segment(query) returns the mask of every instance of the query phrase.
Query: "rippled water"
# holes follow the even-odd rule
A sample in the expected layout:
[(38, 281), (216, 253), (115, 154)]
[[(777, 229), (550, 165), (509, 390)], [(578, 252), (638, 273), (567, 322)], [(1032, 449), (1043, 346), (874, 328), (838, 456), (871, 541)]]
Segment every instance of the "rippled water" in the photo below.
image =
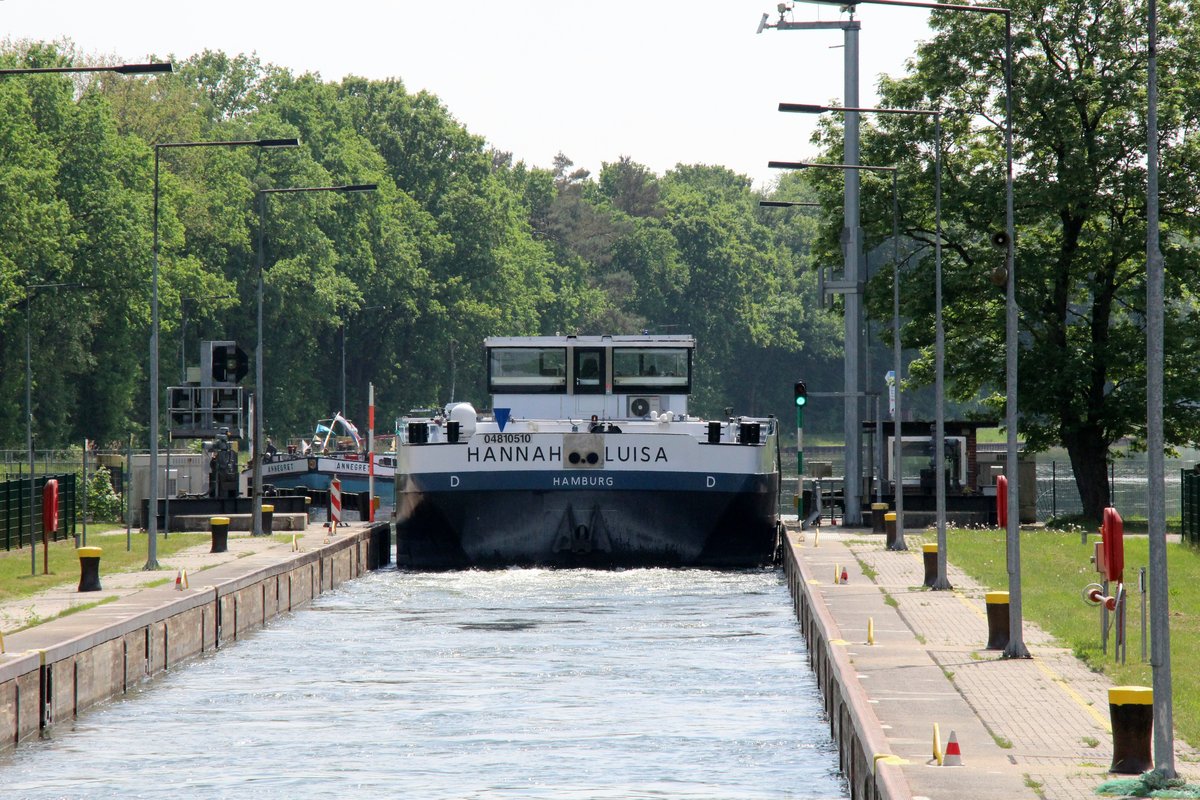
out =
[(52, 737), (0, 756), (0, 792), (5, 798), (184, 797), (293, 798), (340, 797), (467, 798), (836, 798), (847, 797), (785, 587), (778, 573), (639, 570), (617, 572), (521, 570), (418, 575), (388, 570), (347, 585), (212, 656), (197, 660), (54, 731)]

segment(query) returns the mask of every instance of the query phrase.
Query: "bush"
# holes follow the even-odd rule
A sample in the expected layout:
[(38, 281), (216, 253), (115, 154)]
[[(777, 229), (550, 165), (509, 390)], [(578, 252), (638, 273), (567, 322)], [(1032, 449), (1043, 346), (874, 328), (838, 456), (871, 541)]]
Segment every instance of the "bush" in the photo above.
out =
[(103, 466), (99, 466), (89, 477), (87, 492), (88, 512), (92, 520), (113, 522), (120, 521), (123, 509), (122, 497), (114, 491), (109, 470)]

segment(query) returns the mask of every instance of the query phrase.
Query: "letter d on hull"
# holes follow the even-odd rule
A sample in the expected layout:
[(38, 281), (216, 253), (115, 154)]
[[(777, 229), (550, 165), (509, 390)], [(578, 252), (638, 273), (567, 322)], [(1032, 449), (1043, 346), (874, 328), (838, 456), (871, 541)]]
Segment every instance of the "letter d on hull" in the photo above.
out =
[(716, 485), (716, 481), (715, 477), (710, 475), (711, 476), (706, 476), (706, 488), (714, 488)]

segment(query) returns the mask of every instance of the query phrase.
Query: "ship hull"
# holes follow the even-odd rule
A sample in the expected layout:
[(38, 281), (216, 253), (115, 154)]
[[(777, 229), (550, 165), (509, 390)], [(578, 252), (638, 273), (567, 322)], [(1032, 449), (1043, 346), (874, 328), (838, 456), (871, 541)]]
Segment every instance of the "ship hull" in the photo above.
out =
[[(328, 491), (333, 478), (338, 478), (343, 492), (354, 493), (367, 492), (370, 484), (373, 480), (376, 495), (382, 497), (386, 504), (390, 504), (393, 494), (394, 468), (376, 463), (374, 478), (369, 473), (369, 464), (364, 460), (339, 458), (324, 456), (279, 456), (264, 464), (262, 469), (263, 483), (279, 489), (305, 488), (324, 491)], [(252, 469), (244, 469), (241, 476), (243, 493), (247, 493), (252, 477)]]
[[(484, 434), (461, 444), (404, 444), (399, 448), (396, 484), (397, 564), (416, 569), (498, 568), (512, 566), (599, 567), (684, 566), (743, 568), (770, 564), (775, 556), (778, 536), (779, 477), (774, 438), (752, 444), (708, 444), (689, 435), (535, 433), (510, 435)], [(597, 456), (591, 463), (581, 456), (589, 454)]]
[(763, 476), (744, 482), (744, 491), (721, 493), (702, 491), (573, 490), (569, 491), (525, 490), (409, 493), (397, 527), (397, 561), (400, 566), (419, 569), (499, 568), (511, 566), (596, 567), (691, 566), (721, 568), (756, 567), (772, 563), (777, 542), (776, 515), (778, 496), (774, 479)]

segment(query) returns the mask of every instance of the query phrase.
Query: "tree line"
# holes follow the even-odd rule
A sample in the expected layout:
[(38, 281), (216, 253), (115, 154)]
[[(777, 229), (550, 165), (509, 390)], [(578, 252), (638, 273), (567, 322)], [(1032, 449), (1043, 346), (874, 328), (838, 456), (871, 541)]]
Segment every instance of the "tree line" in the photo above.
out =
[[(281, 151), (211, 148), (164, 151), (160, 189), (162, 376), (194, 361), (199, 337), (253, 343), (257, 189), (376, 182), (373, 194), (273, 195), (266, 226), (265, 374), (268, 427), (278, 437), (300, 432), (335, 408), (361, 420), (370, 380), (384, 421), (407, 409), (463, 399), (484, 403), (481, 340), (488, 335), (690, 332), (699, 340), (695, 411), (790, 415), (790, 383), (804, 377), (811, 391), (841, 389), (841, 321), (821, 309), (813, 267), (841, 264), (841, 175), (835, 169), (787, 173), (765, 191), (721, 165), (681, 164), (661, 175), (624, 156), (591, 174), (562, 154), (546, 167), (516, 161), (461, 125), (435, 95), (408, 92), (400, 79), (326, 81), (241, 56), (207, 51), (177, 64), (171, 76), (6, 77), (0, 88), (0, 442), (24, 439), (24, 324), (32, 329), (35, 435), (40, 442), (121, 438), (146, 431), (153, 143), (297, 136), (303, 146)], [(1145, 440), (1146, 53), (1142, 2), (1014, 3), (1012, 114), (1020, 360), (1019, 431), (1032, 451), (1059, 444), (1067, 448), (1087, 514), (1096, 517), (1108, 498), (1105, 466), (1114, 442)], [(905, 76), (879, 80), (880, 107), (941, 109), (943, 281), (950, 413), (1004, 418), (1004, 257), (988, 240), (1005, 225), (1004, 20), (990, 15), (932, 12), (930, 40), (917, 44)], [(1200, 440), (1200, 317), (1198, 309), (1200, 209), (1200, 15), (1196, 0), (1159, 3), (1159, 119), (1162, 239), (1167, 275), (1165, 435), (1173, 446)], [(934, 121), (928, 116), (863, 114), (862, 163), (897, 167), (907, 390), (933, 382)], [(861, 195), (867, 248), (892, 250), (891, 188), (867, 174)], [(873, 335), (886, 355), (891, 323), (891, 268), (870, 276), (865, 290)], [(80, 59), (70, 46), (23, 42), (0, 53), (8, 64), (64, 64)], [(815, 138), (825, 162), (842, 162), (840, 117), (827, 115)], [(820, 202), (820, 208), (760, 208), (762, 198)], [(340, 409), (341, 342), (346, 344), (347, 409)], [(919, 418), (932, 418), (927, 388), (909, 406)], [(79, 283), (27, 292), (30, 284)], [(186, 352), (176, 348), (186, 320)]]
[[(264, 375), (267, 430), (278, 439), (310, 432), (314, 421), (339, 409), (360, 422), (366, 417), (367, 383), (374, 383), (382, 433), (405, 410), (467, 399), (485, 407), (482, 338), (493, 335), (636, 333), (640, 331), (690, 333), (698, 339), (696, 411), (768, 414), (788, 409), (790, 380), (800, 373), (840, 375), (837, 321), (814, 309), (814, 283), (790, 223), (762, 211), (750, 180), (720, 166), (681, 165), (661, 176), (624, 156), (591, 175), (562, 154), (547, 168), (516, 161), (464, 127), (432, 93), (407, 91), (402, 81), (349, 77), (333, 83), (261, 62), (254, 56), (207, 52), (176, 63), (173, 74), (157, 76), (14, 76), (0, 80), (0, 349), (0, 441), (19, 448), (25, 432), (25, 338), (32, 333), (33, 431), (40, 448), (83, 439), (143, 442), (147, 430), (154, 144), (298, 137), (299, 148), (208, 147), (160, 149), (159, 202), (160, 381), (164, 392), (198, 362), (200, 339), (233, 340), (251, 354), (256, 338), (258, 189), (376, 183), (374, 193), (271, 194), (265, 221)], [(67, 44), (10, 44), (1, 57), (8, 66), (55, 66), (87, 62)], [(341, 409), (343, 344), (347, 409)]]

